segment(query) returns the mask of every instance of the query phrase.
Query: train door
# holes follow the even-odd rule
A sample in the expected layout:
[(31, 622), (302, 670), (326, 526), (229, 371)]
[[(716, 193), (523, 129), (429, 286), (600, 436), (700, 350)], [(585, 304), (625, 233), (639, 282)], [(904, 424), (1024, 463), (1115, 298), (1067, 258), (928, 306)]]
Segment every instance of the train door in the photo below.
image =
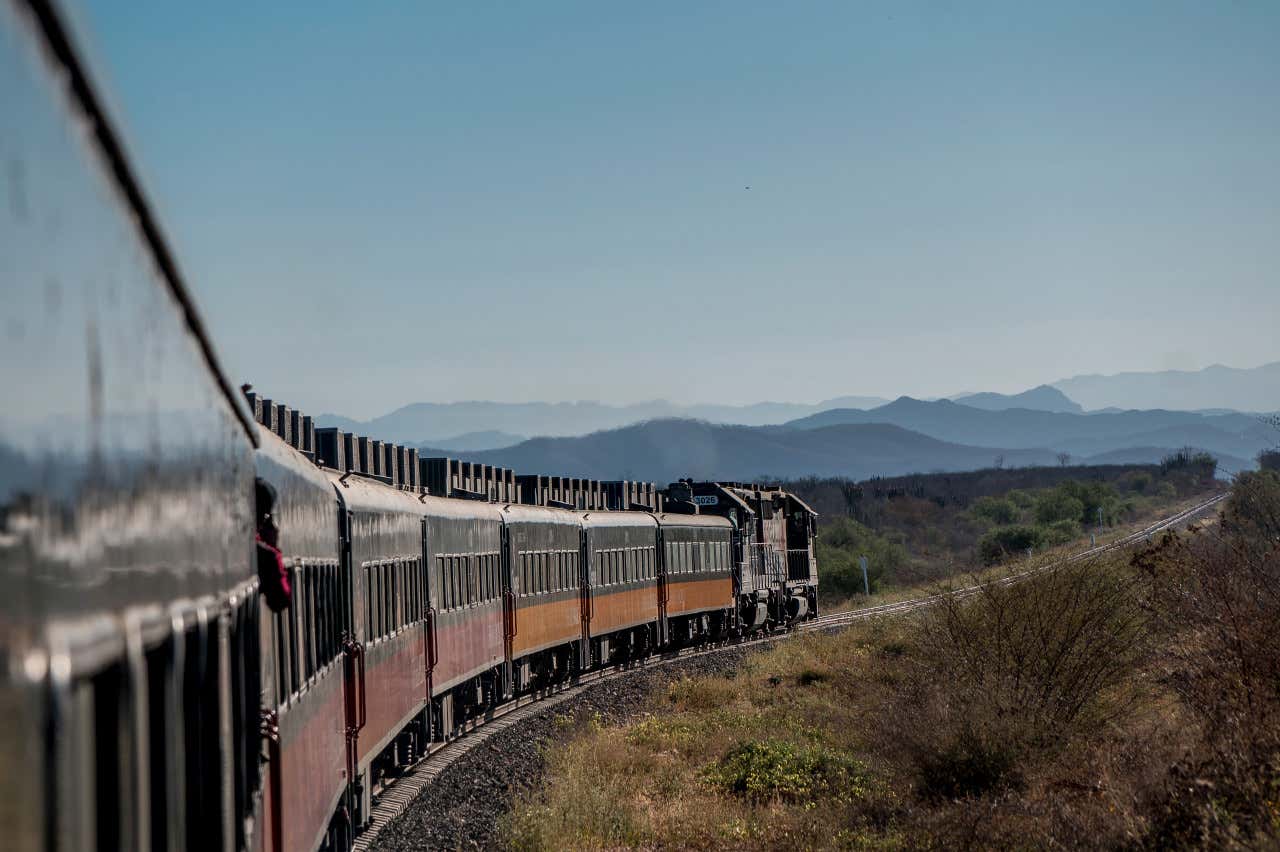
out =
[(517, 620), (518, 614), (512, 576), (517, 559), (511, 533), (511, 528), (504, 516), (501, 531), (501, 557), (499, 563), (500, 578), (499, 585), (500, 598), (502, 602), (504, 659), (502, 677), (504, 693), (508, 690), (512, 696), (518, 691), (515, 679), (514, 662), (514, 639), (518, 630)]
[(590, 636), (591, 622), (594, 609), (592, 597), (593, 593), (591, 577), (591, 556), (588, 531), (584, 528), (579, 531), (580, 543), (579, 550), (580, 554), (579, 565), (580, 606), (582, 627), (579, 651), (579, 671), (585, 671), (591, 667), (591, 647)]
[(657, 531), (655, 560), (656, 564), (656, 589), (658, 609), (658, 634), (657, 641), (659, 647), (665, 647), (669, 641), (669, 627), (667, 617), (669, 598), (669, 587), (667, 575), (667, 566), (665, 536), (665, 531), (660, 525)]
[(428, 535), (428, 523), (425, 516), (422, 520), (422, 579), (424, 614), (423, 632), (425, 645), (426, 673), (425, 683), (428, 725), (428, 739), (430, 739), (432, 691), (434, 669), (437, 661), (436, 616), (431, 568), (432, 562), (430, 554)]
[(358, 773), (359, 767), (358, 737), (367, 717), (365, 682), (365, 653), (363, 639), (369, 627), (364, 618), (369, 591), (360, 583), (355, 568), (352, 550), (352, 513), (340, 501), (338, 517), (340, 526), (341, 564), (351, 603), (352, 621), (343, 644), (345, 731), (348, 786), (348, 798), (351, 805), (352, 824), (357, 827), (362, 825), (367, 817), (364, 806), (365, 798), (365, 786)]

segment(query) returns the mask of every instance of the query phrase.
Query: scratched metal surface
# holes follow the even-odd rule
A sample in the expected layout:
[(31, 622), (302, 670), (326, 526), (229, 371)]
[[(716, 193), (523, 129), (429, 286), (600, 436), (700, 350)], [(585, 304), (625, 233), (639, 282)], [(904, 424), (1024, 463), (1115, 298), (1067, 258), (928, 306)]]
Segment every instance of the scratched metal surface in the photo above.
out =
[(0, 4), (0, 225), (0, 287), (4, 296), (0, 327), (0, 557), (0, 619), (11, 629), (21, 624), (220, 590), (247, 574), (252, 535), (246, 497), (252, 494), (251, 443), (203, 358), (173, 291), (158, 274), (154, 256), (112, 175), (103, 166), (84, 115), (67, 88), (60, 68), (39, 48), (22, 7)]

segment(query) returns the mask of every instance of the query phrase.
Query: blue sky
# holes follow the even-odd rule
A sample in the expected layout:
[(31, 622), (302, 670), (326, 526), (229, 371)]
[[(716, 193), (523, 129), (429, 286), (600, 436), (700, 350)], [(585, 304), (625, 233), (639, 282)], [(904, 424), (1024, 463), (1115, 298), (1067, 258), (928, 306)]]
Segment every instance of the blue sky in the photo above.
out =
[(304, 409), (368, 417), (420, 399), (810, 401), (843, 394), (938, 395), (968, 390), (1015, 390), (1078, 373), (1265, 363), (1280, 355), (1280, 3), (652, 3), (190, 4), (85, 0), (80, 17), (147, 184), (156, 199), (233, 377)]

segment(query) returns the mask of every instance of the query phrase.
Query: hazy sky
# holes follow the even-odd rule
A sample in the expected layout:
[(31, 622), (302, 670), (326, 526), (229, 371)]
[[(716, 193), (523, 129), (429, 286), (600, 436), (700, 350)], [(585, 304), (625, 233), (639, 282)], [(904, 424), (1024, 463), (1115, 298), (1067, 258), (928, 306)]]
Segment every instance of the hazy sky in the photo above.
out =
[(87, 0), (82, 16), (114, 103), (233, 377), (303, 409), (369, 417), (419, 399), (812, 401), (845, 393), (938, 395), (967, 390), (1013, 390), (1083, 372), (1255, 365), (1280, 356), (1280, 2), (928, 3), (419, 3), (191, 4)]

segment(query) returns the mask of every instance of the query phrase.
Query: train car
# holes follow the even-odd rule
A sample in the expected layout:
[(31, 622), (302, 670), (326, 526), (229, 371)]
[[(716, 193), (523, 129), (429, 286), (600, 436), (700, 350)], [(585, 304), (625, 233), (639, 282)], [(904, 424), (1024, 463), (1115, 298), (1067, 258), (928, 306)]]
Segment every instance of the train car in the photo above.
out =
[(253, 548), (253, 423), (219, 368), (193, 303), (113, 125), (57, 13), (19, 1), (0, 5), (0, 153), (7, 165), (7, 203), (0, 205), (0, 245), (6, 330), (0, 337), (0, 385), (6, 393), (0, 423), (0, 763), (0, 821), (5, 849), (234, 847), (248, 813), (234, 785), (255, 786), (257, 765), (244, 763), (244, 749), (220, 735), (223, 729), (257, 729), (257, 697), (231, 691), (252, 677), (254, 631)]
[(732, 524), (725, 518), (716, 516), (666, 513), (657, 516), (659, 568), (660, 641), (663, 646), (682, 646), (698, 641), (725, 639), (732, 625), (735, 607), (732, 553)]
[(502, 566), (502, 516), (497, 506), (484, 502), (424, 496), (415, 500), (422, 518), (429, 593), (429, 641), (433, 736), (438, 739), (450, 737), (466, 720), (494, 705), (508, 689), (503, 677), (506, 660), (503, 601), (505, 589)]
[(423, 507), (415, 496), (364, 476), (327, 472), (339, 500), (338, 528), (343, 541), (343, 569), (351, 584), (352, 628), (346, 661), (347, 697), (347, 764), (352, 791), (352, 821), (359, 827), (368, 819), (373, 791), (381, 776), (408, 764), (423, 750), (429, 731), (427, 716), (428, 688), (427, 578), (423, 558)]
[(581, 517), (577, 512), (511, 503), (502, 508), (506, 597), (507, 652), (511, 667), (510, 681), (516, 694), (564, 680), (580, 668), (583, 658), (581, 539)]
[(701, 515), (717, 515), (728, 519), (734, 527), (732, 550), (735, 592), (738, 602), (736, 618), (738, 631), (747, 632), (788, 624), (816, 616), (817, 569), (813, 551), (813, 541), (816, 534), (816, 513), (797, 497), (777, 487), (683, 480), (668, 486), (667, 495), (671, 505), (682, 505)]
[(278, 530), (278, 544), (288, 571), (292, 595), (289, 607), (273, 613), (264, 600), (261, 604), (261, 705), (270, 710), (276, 734), (268, 740), (262, 825), (256, 846), (273, 851), (316, 848), (323, 842), (334, 848), (347, 848), (353, 828), (345, 818), (333, 819), (348, 792), (348, 768), (345, 730), (348, 726), (346, 668), (343, 662), (345, 641), (352, 629), (350, 572), (344, 567), (339, 535), (339, 503), (331, 480), (307, 457), (267, 430), (260, 430), (260, 446), (254, 458), (258, 477), (271, 486), (272, 506), (258, 506), (259, 512), (269, 512)]
[(589, 512), (582, 516), (583, 552), (584, 649), (592, 665), (631, 660), (647, 655), (658, 646), (657, 545), (657, 521), (647, 512)]

